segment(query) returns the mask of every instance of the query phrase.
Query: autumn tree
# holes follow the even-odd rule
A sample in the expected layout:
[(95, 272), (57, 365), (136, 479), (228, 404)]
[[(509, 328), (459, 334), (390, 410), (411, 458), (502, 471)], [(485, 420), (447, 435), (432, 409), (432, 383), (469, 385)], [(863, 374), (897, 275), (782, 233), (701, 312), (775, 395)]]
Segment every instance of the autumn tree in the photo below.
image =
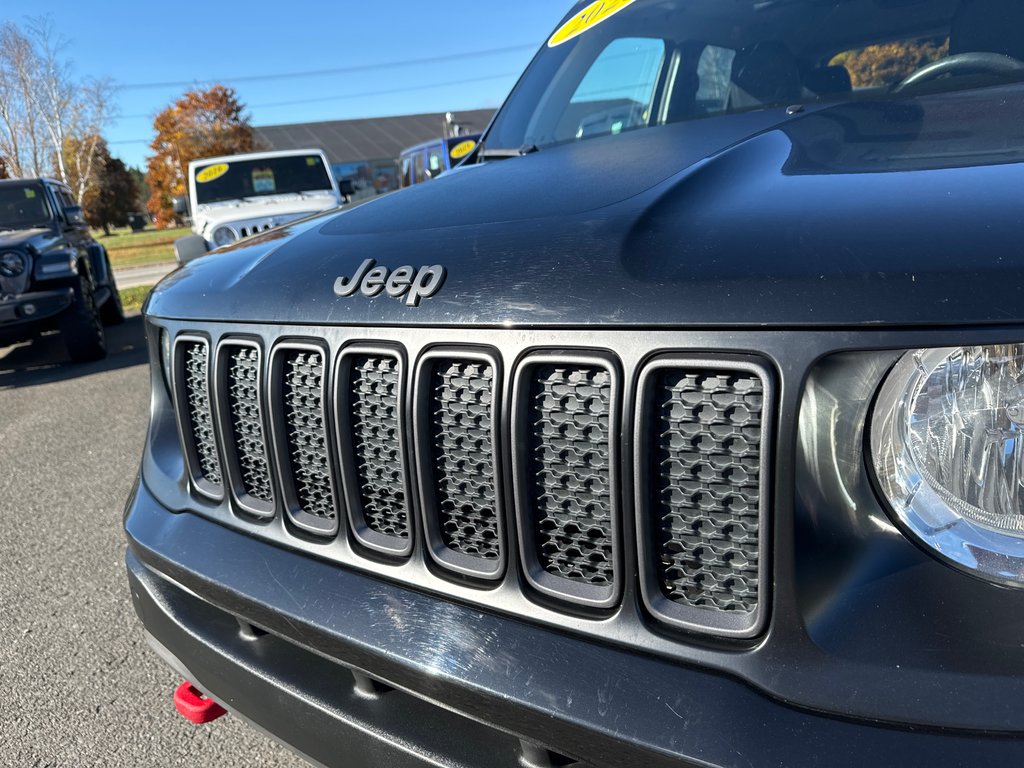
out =
[(850, 72), (853, 87), (877, 87), (891, 85), (897, 83), (924, 66), (947, 56), (949, 52), (949, 40), (945, 39), (913, 42), (893, 42), (869, 46), (839, 54), (833, 58), (831, 64), (843, 66)]
[(90, 226), (103, 229), (104, 233), (110, 235), (110, 226), (125, 226), (128, 222), (128, 214), (138, 209), (139, 198), (134, 179), (122, 160), (111, 156), (105, 142), (100, 139), (91, 179), (85, 186), (87, 190), (82, 201), (83, 211)]
[(233, 89), (217, 84), (207, 90), (187, 92), (173, 104), (158, 114), (154, 120), (155, 140), (149, 145), (154, 154), (148, 158), (146, 180), (151, 192), (148, 207), (158, 227), (163, 228), (176, 222), (173, 210), (173, 197), (186, 194), (188, 163), (206, 157), (235, 154), (250, 151), (257, 148), (250, 120)]

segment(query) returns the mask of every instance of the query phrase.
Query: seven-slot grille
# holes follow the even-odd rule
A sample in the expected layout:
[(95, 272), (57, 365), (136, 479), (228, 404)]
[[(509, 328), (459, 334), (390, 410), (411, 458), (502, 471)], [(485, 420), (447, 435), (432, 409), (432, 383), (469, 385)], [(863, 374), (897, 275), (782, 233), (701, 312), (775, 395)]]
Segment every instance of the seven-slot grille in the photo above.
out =
[(499, 369), (496, 358), (486, 352), (469, 353), (464, 350), (439, 350), (426, 354), (419, 374), (420, 414), (415, 427), (418, 431), (417, 454), (422, 480), (425, 526), (431, 555), (441, 563), (459, 572), (491, 579), (500, 577), (503, 569), (504, 544), (503, 521), (497, 469), (499, 465), (496, 408), (496, 384)]
[(642, 520), (647, 530), (645, 565), (648, 569), (647, 596), (655, 611), (683, 626), (711, 626), (730, 634), (745, 635), (756, 629), (760, 613), (762, 578), (760, 536), (763, 518), (766, 376), (754, 367), (744, 363), (663, 360), (650, 369), (644, 381), (640, 442), (647, 449), (639, 489)]
[(267, 440), (261, 408), (262, 398), (260, 391), (262, 381), (260, 348), (252, 343), (235, 342), (222, 345), (220, 350), (223, 374), (218, 386), (224, 400), (227, 419), (222, 429), (228, 437), (224, 445), (232, 460), (226, 461), (229, 472), (237, 467), (237, 477), (233, 477), (234, 492), (241, 506), (251, 513), (262, 516), (272, 515), (275, 498), (272, 483)]
[(338, 523), (327, 426), (325, 353), (320, 348), (287, 346), (277, 351), (273, 372), (277, 396), (273, 398), (280, 418), (279, 425), (288, 470), (283, 473), (283, 478), (290, 491), (290, 514), (294, 522), (306, 530), (329, 535), (337, 531)]
[(540, 358), (522, 368), (520, 388), (521, 427), (517, 445), (520, 476), (516, 503), (523, 520), (521, 535), (528, 577), (540, 591), (566, 596), (577, 602), (597, 606), (610, 606), (617, 598), (614, 451), (615, 388), (613, 368), (603, 360), (582, 358), (548, 362)]
[[(211, 358), (207, 340), (180, 336), (176, 346), (176, 393), (180, 429), (195, 488), (210, 498), (224, 468), (238, 511), (251, 514), (263, 503), (267, 518), (283, 512), (301, 529), (326, 537), (340, 535), (346, 511), (349, 532), (368, 549), (403, 558), (412, 556), (420, 525), (413, 523), (412, 481), (416, 479), (427, 550), (443, 568), (470, 576), (497, 579), (509, 568), (504, 526), (517, 533), (524, 575), (538, 592), (594, 608), (613, 607), (624, 590), (620, 530), (631, 523), (619, 514), (620, 374), (613, 358), (593, 353), (535, 353), (524, 358), (506, 381), (495, 353), (458, 349), (431, 349), (420, 358), (415, 386), (406, 386), (405, 354), (397, 347), (356, 344), (343, 348), (333, 366), (325, 346), (284, 343), (266, 361), (257, 343), (221, 341), (216, 367), (218, 396), (211, 399)], [(659, 359), (643, 368), (637, 393), (635, 480), (641, 581), (646, 604), (657, 617), (688, 628), (744, 637), (758, 630), (765, 589), (763, 544), (769, 380), (764, 370), (751, 361), (685, 361)], [(513, 391), (509, 435), (498, 431), (500, 392)], [(514, 515), (505, 521), (503, 496), (514, 485)], [(504, 484), (503, 454), (511, 457), (512, 483)], [(405, 425), (407, 403), (413, 424)]]

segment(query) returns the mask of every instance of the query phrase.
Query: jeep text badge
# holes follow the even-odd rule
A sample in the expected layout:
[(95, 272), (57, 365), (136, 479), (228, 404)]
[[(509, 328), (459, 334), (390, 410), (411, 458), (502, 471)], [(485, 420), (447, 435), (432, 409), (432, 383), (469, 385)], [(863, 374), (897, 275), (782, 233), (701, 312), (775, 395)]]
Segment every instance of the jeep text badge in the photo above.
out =
[(337, 296), (344, 298), (352, 296), (358, 289), (365, 297), (372, 298), (384, 292), (392, 298), (401, 299), (404, 295), (406, 306), (417, 307), (422, 299), (432, 297), (439, 291), (446, 279), (446, 269), (440, 265), (424, 266), (417, 270), (410, 266), (401, 266), (391, 272), (385, 267), (375, 265), (375, 259), (365, 259), (351, 277), (340, 276), (335, 280), (334, 291)]

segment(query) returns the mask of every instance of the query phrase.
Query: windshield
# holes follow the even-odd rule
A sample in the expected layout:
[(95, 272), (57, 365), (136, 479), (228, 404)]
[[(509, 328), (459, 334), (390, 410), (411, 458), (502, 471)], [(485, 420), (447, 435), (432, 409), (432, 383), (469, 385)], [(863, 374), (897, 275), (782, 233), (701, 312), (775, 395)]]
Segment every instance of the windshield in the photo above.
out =
[(228, 157), (225, 161), (196, 166), (195, 173), (196, 202), (200, 205), (226, 201), (319, 191), (331, 191), (332, 187), (327, 169), (319, 154), (284, 156), (237, 160)]
[(663, 124), (743, 111), (859, 99), (904, 98), (937, 91), (983, 87), (1024, 79), (1024, 2), (1009, 0), (602, 0), (577, 4), (541, 50), (497, 116), (484, 142), (486, 151), (542, 149), (547, 146)]
[(41, 184), (31, 183), (0, 183), (0, 229), (20, 229), (49, 224), (51, 217), (44, 190)]

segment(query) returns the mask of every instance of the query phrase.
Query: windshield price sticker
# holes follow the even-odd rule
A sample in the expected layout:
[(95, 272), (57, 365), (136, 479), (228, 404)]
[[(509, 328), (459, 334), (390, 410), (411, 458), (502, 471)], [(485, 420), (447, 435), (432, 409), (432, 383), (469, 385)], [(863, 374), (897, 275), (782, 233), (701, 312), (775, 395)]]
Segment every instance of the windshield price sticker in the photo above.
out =
[(276, 187), (275, 176), (273, 170), (269, 168), (257, 168), (252, 171), (252, 182), (254, 192), (264, 194), (271, 194), (276, 192)]
[(450, 153), (450, 157), (457, 160), (461, 159), (470, 153), (476, 146), (476, 142), (472, 140), (468, 140), (458, 144), (451, 149)]
[(197, 173), (195, 178), (198, 183), (206, 183), (214, 180), (226, 174), (230, 165), (223, 163), (210, 166)]
[(597, 0), (572, 17), (553, 34), (548, 43), (548, 47), (555, 47), (575, 38), (591, 28), (599, 24), (634, 3), (637, 0)]

